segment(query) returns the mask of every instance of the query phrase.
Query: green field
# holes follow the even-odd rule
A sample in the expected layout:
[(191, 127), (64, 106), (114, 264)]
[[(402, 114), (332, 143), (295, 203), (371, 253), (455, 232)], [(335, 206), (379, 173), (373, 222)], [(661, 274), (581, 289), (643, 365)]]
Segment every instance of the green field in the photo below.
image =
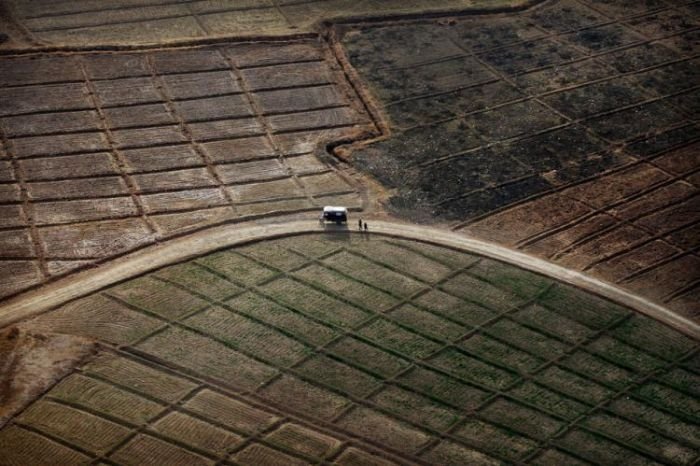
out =
[(631, 310), (550, 279), (493, 260), (424, 243), (378, 236), (328, 234), (300, 235), (227, 249), (126, 281), (19, 324), (21, 329), (89, 336), (102, 342), (103, 350), (20, 413), (0, 430), (0, 464), (37, 464), (50, 457), (63, 464), (346, 464), (504, 464), (696, 464), (700, 453), (700, 378), (698, 342)]

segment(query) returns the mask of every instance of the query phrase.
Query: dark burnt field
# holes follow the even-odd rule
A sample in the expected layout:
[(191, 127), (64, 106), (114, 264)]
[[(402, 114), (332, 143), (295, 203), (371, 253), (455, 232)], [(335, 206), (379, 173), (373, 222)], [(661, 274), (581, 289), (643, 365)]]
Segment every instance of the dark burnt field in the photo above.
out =
[(450, 222), (455, 229), (529, 250), (643, 292), (689, 315), (696, 312), (700, 280), (698, 174), (698, 91), (700, 64), (698, 57), (698, 2), (599, 0), (571, 1), (563, 0), (519, 14), (472, 17), (352, 27), (340, 30), (351, 63), (365, 80), (390, 124), (391, 136), (353, 152), (352, 162), (390, 188), (389, 211), (413, 220)]
[(323, 143), (360, 134), (369, 122), (337, 66), (317, 40), (303, 40), (274, 45), (232, 45), (126, 53), (98, 53), (18, 56), (0, 59), (0, 240), (0, 298), (61, 274), (163, 239), (223, 222), (316, 210), (323, 204), (340, 204), (359, 209), (362, 202), (353, 184), (313, 154)]

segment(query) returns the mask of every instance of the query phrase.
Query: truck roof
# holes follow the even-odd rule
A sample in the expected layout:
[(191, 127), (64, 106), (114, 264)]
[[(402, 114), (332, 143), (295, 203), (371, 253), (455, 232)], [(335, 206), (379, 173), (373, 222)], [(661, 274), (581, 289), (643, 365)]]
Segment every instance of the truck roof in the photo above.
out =
[(324, 212), (330, 212), (347, 213), (347, 209), (346, 207), (338, 206), (325, 206), (323, 209)]

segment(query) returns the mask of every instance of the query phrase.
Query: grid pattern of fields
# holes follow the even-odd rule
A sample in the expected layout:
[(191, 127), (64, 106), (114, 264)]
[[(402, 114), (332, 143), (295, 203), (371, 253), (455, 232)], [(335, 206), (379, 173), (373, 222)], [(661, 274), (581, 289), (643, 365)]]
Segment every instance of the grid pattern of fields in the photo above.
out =
[(342, 236), (331, 233), (297, 236), (225, 250), (150, 273), (73, 302), (19, 325), (32, 331), (68, 333), (91, 337), (113, 346), (120, 357), (100, 358), (67, 378), (0, 431), (0, 458), (7, 457), (9, 445), (42, 445), (11, 450), (26, 462), (51, 452), (71, 463), (86, 461), (128, 464), (167, 460), (170, 464), (209, 464), (220, 461), (249, 465), (251, 461), (357, 464), (386, 464), (362, 451), (379, 452), (399, 463), (466, 464), (696, 464), (700, 455), (700, 357), (698, 343), (650, 319), (592, 295), (502, 263), (424, 243), (356, 234)]
[(381, 102), (395, 135), (354, 153), (353, 161), (397, 192), (388, 203), (393, 212), (420, 220), (436, 216), (453, 221), (455, 229), (522, 248), (642, 292), (688, 315), (697, 317), (700, 285), (698, 171), (700, 167), (698, 113), (700, 65), (697, 59), (700, 9), (697, 1), (562, 0), (518, 14), (350, 28), (342, 39), (351, 62)]
[(107, 3), (97, 0), (3, 0), (14, 7), (19, 20), (35, 41), (69, 44), (93, 44), (122, 42), (133, 43), (159, 42), (177, 39), (227, 35), (287, 35), (312, 30), (319, 22), (336, 17), (366, 15), (412, 13), (431, 10), (508, 6), (522, 4), (521, 0), (289, 0), (118, 0)]
[(228, 45), (140, 52), (21, 56), (0, 58), (0, 243), (0, 298), (48, 278), (177, 234), (234, 219), (315, 210), (321, 205), (336, 203), (359, 208), (362, 202), (354, 186), (313, 154), (322, 143), (359, 134), (369, 124), (363, 110), (353, 108), (354, 95), (341, 72), (317, 39), (262, 45)]

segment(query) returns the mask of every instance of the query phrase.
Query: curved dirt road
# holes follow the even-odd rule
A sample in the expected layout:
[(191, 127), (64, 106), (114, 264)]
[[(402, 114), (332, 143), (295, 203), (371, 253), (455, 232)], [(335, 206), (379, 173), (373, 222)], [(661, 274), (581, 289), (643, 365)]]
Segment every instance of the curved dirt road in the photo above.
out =
[[(226, 225), (206, 230), (159, 245), (147, 248), (118, 259), (95, 270), (88, 270), (47, 285), (38, 290), (19, 295), (0, 306), (0, 327), (43, 312), (107, 286), (168, 265), (187, 260), (220, 249), (245, 243), (298, 234), (325, 232), (331, 234), (362, 234), (350, 228), (337, 228), (333, 225), (324, 227), (311, 220), (241, 227), (241, 225)], [(521, 267), (578, 287), (620, 303), (658, 320), (696, 339), (700, 338), (700, 326), (655, 303), (605, 282), (532, 256), (497, 245), (450, 232), (422, 226), (370, 220), (368, 235), (385, 235), (429, 242), (485, 256)]]

